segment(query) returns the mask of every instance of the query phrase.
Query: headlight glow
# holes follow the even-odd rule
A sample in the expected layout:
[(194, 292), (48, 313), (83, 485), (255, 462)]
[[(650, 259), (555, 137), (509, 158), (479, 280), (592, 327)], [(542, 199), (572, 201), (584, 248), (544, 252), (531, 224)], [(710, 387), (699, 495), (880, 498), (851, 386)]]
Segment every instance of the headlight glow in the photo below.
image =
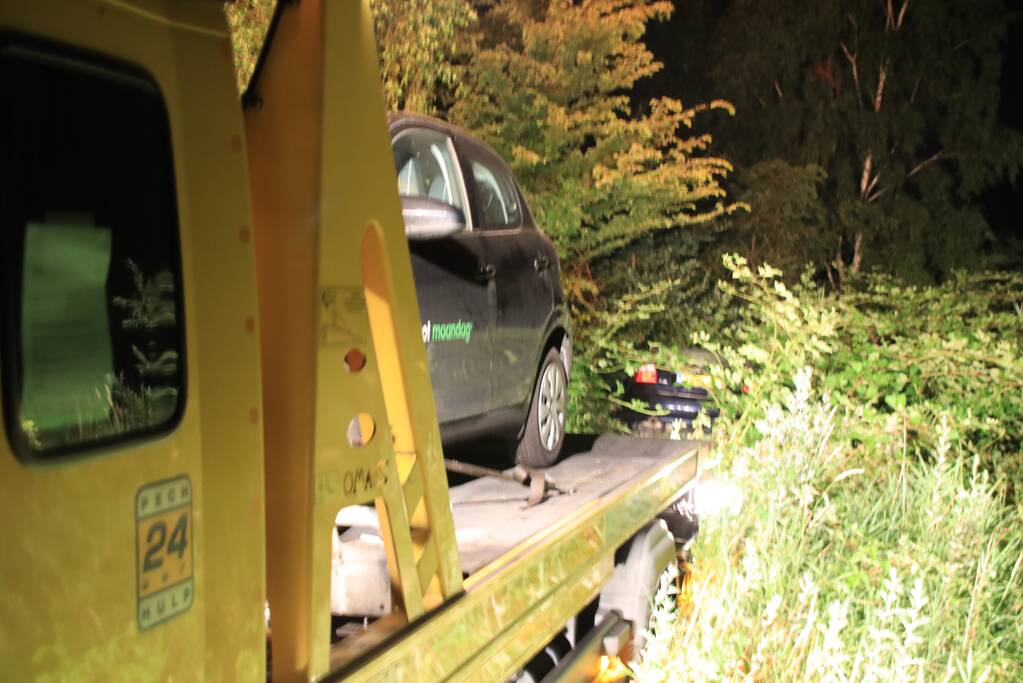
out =
[(701, 519), (724, 513), (735, 515), (741, 510), (744, 496), (742, 490), (730, 482), (715, 480), (701, 481), (694, 491), (696, 513)]

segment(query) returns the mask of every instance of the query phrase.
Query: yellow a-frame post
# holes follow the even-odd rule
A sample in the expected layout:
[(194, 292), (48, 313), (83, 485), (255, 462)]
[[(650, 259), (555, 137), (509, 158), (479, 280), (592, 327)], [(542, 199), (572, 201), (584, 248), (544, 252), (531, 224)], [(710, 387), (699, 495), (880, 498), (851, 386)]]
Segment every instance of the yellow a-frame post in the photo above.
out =
[(376, 500), (397, 608), (389, 618), (397, 629), (461, 590), (461, 579), (439, 436), (394, 175), (368, 0), (308, 0), (279, 8), (248, 98), (245, 120), (253, 203), (264, 367), (268, 533), (268, 597), (271, 605), (273, 681), (283, 682), (315, 680), (329, 671), (331, 532), (339, 508)]

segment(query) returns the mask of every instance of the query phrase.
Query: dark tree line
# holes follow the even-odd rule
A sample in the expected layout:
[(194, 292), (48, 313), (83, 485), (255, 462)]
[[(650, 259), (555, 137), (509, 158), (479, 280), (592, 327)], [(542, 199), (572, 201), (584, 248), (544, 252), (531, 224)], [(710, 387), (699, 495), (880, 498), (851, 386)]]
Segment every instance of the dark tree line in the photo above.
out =
[(824, 0), (810, 4), (779, 0), (681, 1), (672, 23), (653, 27), (648, 38), (668, 68), (645, 87), (722, 97), (736, 104), (737, 116), (713, 124), (719, 152), (734, 162), (738, 171), (730, 190), (753, 206), (751, 214), (729, 223), (726, 241), (757, 261), (766, 260), (794, 272), (810, 261), (835, 282), (866, 268), (879, 268), (918, 282), (942, 277), (953, 269), (976, 266), (994, 241), (980, 198), (991, 187), (1016, 178), (1023, 155), (1022, 135), (999, 122), (1004, 41), (1012, 14), (1003, 0)]

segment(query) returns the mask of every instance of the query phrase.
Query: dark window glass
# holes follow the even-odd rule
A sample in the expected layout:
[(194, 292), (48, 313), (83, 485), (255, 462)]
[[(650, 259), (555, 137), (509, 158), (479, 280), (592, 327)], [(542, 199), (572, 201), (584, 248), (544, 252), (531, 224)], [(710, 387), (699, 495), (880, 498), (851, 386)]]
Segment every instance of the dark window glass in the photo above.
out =
[(510, 173), (499, 159), (475, 146), (467, 148), (468, 166), (468, 173), (472, 186), (472, 192), (477, 226), (486, 229), (498, 229), (519, 227), (522, 222), (522, 216), (517, 189)]
[(45, 459), (173, 429), (183, 409), (185, 367), (179, 236), (169, 123), (162, 96), (151, 79), (129, 67), (17, 37), (0, 35), (0, 200), (0, 287), (2, 306), (2, 373), (5, 418), (14, 449), (22, 458)]

